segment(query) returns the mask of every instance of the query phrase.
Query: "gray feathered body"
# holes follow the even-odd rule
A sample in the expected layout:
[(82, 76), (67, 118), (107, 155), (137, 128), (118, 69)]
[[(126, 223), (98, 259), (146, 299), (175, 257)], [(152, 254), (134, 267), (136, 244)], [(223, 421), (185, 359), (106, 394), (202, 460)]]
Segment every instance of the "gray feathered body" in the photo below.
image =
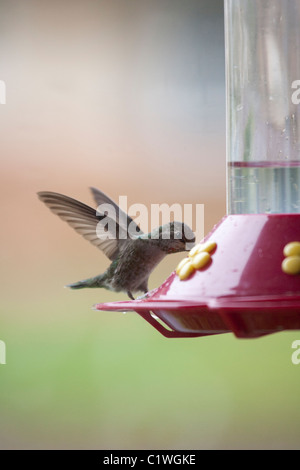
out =
[(109, 268), (107, 269), (105, 283), (108, 288), (117, 291), (124, 290), (128, 292), (148, 292), (148, 279), (151, 273), (158, 263), (165, 257), (166, 253), (160, 249), (157, 243), (148, 239), (138, 239), (129, 241), (125, 249), (123, 249), (117, 259), (113, 261)]

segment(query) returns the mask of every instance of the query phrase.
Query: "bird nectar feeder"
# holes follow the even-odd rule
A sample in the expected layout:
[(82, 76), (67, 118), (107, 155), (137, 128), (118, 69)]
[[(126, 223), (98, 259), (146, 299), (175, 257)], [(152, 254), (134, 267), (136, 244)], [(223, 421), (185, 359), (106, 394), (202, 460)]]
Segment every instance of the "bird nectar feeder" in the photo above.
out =
[(300, 110), (297, 98), (297, 87), (300, 83), (300, 0), (225, 0), (226, 99), (227, 115), (227, 214), (177, 268), (161, 286), (150, 292), (147, 297), (131, 301), (105, 303), (96, 305), (97, 310), (135, 311), (166, 337), (187, 337), (211, 335), (232, 332), (239, 338), (252, 338), (284, 330), (300, 329)]

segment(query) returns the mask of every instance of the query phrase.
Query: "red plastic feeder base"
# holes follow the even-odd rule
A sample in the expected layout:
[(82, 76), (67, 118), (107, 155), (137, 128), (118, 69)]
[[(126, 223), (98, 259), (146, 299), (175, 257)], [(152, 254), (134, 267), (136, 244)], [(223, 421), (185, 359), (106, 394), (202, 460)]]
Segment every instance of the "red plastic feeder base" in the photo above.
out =
[(146, 298), (130, 301), (96, 304), (95, 309), (109, 311), (135, 311), (166, 337), (190, 337), (211, 335), (232, 332), (239, 338), (252, 338), (280, 331), (300, 329), (300, 274), (286, 274), (281, 266), (284, 259), (283, 248), (290, 242), (300, 241), (300, 214), (247, 214), (226, 216), (221, 221), (203, 241), (213, 240), (217, 245), (212, 255), (212, 261), (207, 267), (197, 270), (186, 280), (182, 280), (173, 272), (167, 280), (158, 288), (148, 293)]

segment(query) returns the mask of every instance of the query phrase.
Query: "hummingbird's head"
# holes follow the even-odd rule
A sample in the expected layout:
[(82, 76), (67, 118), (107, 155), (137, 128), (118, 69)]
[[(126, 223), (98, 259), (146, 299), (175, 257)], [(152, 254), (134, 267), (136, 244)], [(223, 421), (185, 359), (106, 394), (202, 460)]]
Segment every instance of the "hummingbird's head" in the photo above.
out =
[(195, 236), (193, 232), (190, 227), (186, 224), (181, 222), (174, 221), (163, 225), (151, 232), (151, 239), (157, 240), (160, 248), (164, 251), (168, 253), (173, 253), (185, 251), (189, 251), (195, 244)]

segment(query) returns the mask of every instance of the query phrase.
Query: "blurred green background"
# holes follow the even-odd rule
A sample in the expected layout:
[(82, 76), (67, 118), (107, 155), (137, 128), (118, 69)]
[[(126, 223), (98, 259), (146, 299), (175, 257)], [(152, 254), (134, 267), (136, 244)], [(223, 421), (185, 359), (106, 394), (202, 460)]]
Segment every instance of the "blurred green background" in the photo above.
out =
[[(78, 448), (116, 449), (299, 448), (299, 417), (300, 365), (292, 365), (292, 341), (300, 338), (300, 332), (286, 332), (254, 340), (239, 340), (230, 334), (209, 338), (166, 340), (135, 313), (96, 312), (90, 308), (94, 303), (122, 299), (126, 296), (100, 290), (72, 291), (62, 288), (66, 284), (100, 273), (109, 265), (105, 256), (80, 237), (39, 202), (35, 193), (40, 190), (51, 190), (65, 193), (87, 203), (93, 203), (87, 187), (97, 186), (116, 200), (121, 195), (128, 195), (128, 204), (139, 203), (201, 203), (205, 203), (205, 234), (225, 215), (225, 103), (223, 5), (220, 0), (109, 0), (65, 1), (13, 0), (1, 3), (0, 30), (0, 77), (7, 86), (7, 105), (0, 105), (1, 135), (1, 318), (0, 339), (6, 342), (8, 364), (0, 366), (0, 449)], [(172, 255), (161, 263), (151, 276), (150, 287), (154, 288), (166, 279), (182, 256)]]

